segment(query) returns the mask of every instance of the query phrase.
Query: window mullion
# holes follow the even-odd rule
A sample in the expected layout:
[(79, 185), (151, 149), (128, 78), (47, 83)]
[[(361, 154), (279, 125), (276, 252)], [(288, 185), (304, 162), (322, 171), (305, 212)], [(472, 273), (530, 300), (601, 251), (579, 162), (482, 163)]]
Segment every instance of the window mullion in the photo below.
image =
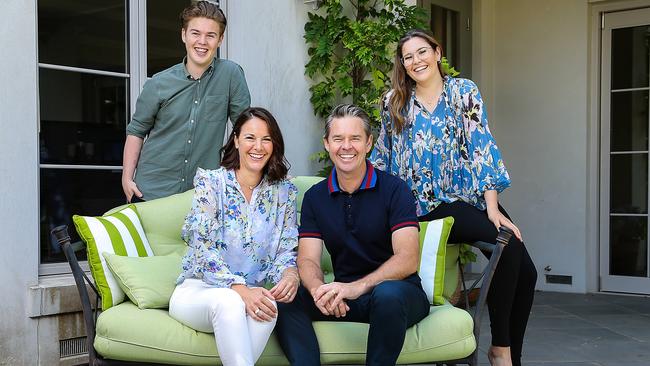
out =
[(129, 29), (128, 33), (129, 37), (128, 58), (131, 77), (129, 85), (130, 105), (130, 109), (129, 118), (134, 112), (137, 99), (146, 79), (147, 51), (146, 38), (147, 40), (146, 13), (146, 0), (142, 1), (138, 0), (127, 0), (129, 12)]

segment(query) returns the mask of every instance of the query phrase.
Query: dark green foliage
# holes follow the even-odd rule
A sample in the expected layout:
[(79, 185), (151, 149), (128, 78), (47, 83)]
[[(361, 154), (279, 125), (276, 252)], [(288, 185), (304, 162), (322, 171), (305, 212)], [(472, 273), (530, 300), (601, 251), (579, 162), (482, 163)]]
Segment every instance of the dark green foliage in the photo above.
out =
[[(393, 64), (395, 44), (404, 33), (410, 29), (424, 26), (425, 13), (417, 7), (405, 5), (403, 0), (325, 0), (320, 11), (316, 13), (309, 13), (309, 20), (305, 26), (305, 41), (309, 45), (308, 54), (311, 60), (305, 65), (307, 74), (314, 82), (311, 88), (311, 102), (317, 115), (324, 119), (335, 105), (343, 101), (354, 103), (364, 109), (371, 117), (374, 129), (379, 125), (379, 114), (378, 105), (382, 94), (389, 88), (390, 74)], [(327, 163), (327, 156), (321, 152), (314, 155), (311, 159)], [(326, 173), (330, 170), (326, 168), (319, 173)], [(350, 6), (345, 10), (342, 2)]]

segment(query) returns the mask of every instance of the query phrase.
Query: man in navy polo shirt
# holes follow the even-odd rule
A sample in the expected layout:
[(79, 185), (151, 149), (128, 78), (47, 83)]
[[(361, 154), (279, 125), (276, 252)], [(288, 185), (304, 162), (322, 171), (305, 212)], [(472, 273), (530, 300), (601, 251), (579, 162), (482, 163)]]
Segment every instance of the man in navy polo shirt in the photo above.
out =
[[(395, 365), (403, 344), (406, 330), (429, 314), (429, 303), (416, 272), (419, 254), (418, 223), (414, 198), (407, 185), (400, 179), (375, 169), (365, 158), (372, 147), (369, 118), (363, 110), (353, 105), (340, 105), (333, 110), (326, 122), (324, 144), (334, 165), (330, 178), (315, 185), (305, 193), (301, 213), (298, 267), (302, 283), (294, 302), (287, 304), (279, 304), (279, 315), (276, 327), (281, 346), (292, 365), (320, 365), (319, 347), (312, 325), (312, 320), (335, 320), (368, 323), (369, 327), (366, 365)], [(320, 264), (323, 242), (331, 255), (335, 277), (334, 282), (325, 285)]]

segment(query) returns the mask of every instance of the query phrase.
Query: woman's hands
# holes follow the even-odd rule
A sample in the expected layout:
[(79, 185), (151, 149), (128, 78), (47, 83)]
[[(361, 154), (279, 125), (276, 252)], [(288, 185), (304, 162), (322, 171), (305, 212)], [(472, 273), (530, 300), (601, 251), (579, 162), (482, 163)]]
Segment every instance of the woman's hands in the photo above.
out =
[(277, 310), (273, 302), (274, 297), (269, 290), (259, 287), (249, 288), (244, 285), (234, 285), (230, 288), (237, 292), (245, 303), (246, 311), (250, 317), (258, 321), (270, 321), (277, 316)]
[(258, 321), (270, 321), (277, 316), (277, 309), (273, 301), (287, 303), (293, 301), (300, 282), (299, 276), (296, 267), (286, 269), (283, 273), (281, 280), (270, 290), (260, 287), (249, 288), (245, 285), (240, 284), (232, 285), (231, 289), (238, 293), (244, 302), (247, 314), (252, 318)]
[(486, 202), (488, 219), (493, 223), (498, 230), (502, 225), (512, 230), (519, 241), (523, 241), (520, 231), (515, 224), (510, 221), (499, 209), (498, 204), (498, 198), (497, 191), (493, 190), (489, 190), (484, 193), (484, 197)]
[(277, 302), (286, 303), (290, 303), (294, 298), (296, 294), (298, 288), (300, 284), (300, 281), (297, 269), (294, 267), (292, 268), (288, 268), (284, 271), (281, 279), (270, 291), (270, 293)]
[(513, 223), (504, 215), (497, 208), (496, 212), (492, 211), (488, 209), (488, 218), (495, 226), (498, 230), (502, 225), (512, 230), (519, 241), (523, 241), (522, 238), (521, 233), (517, 226)]

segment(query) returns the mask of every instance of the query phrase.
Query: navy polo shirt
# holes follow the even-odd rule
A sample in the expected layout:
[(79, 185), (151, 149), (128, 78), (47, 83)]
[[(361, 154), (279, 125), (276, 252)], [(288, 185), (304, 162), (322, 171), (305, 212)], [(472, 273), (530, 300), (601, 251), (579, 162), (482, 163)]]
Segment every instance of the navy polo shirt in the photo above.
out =
[(394, 254), (391, 239), (392, 232), (404, 227), (411, 226), (419, 228), (416, 212), (415, 199), (406, 183), (400, 179), (382, 171), (376, 170), (368, 160), (366, 166), (366, 174), (358, 190), (351, 193), (343, 191), (339, 188), (334, 168), (328, 179), (317, 183), (305, 193), (301, 211), (300, 238), (321, 238), (331, 256), (336, 282), (352, 282), (374, 271)]

